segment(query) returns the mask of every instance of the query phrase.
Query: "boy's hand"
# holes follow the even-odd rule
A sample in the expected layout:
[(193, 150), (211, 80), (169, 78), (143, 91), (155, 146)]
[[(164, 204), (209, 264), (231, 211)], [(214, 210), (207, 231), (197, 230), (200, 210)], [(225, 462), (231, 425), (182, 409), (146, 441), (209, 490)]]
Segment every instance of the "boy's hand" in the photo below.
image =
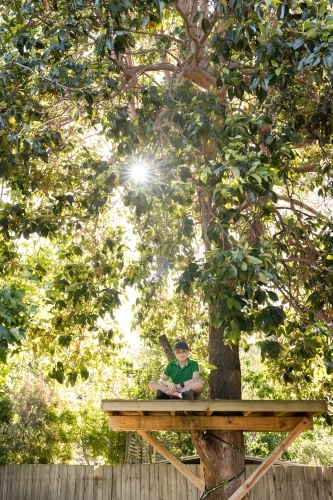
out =
[(168, 387), (166, 391), (165, 390), (166, 394), (170, 395), (174, 394), (177, 390), (177, 388), (176, 384), (172, 383), (168, 383)]

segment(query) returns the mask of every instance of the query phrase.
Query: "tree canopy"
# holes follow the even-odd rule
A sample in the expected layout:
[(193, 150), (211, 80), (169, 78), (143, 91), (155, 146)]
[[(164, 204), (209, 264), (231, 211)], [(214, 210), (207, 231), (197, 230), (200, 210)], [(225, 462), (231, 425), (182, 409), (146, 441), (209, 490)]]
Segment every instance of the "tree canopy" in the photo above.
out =
[[(142, 293), (137, 302), (143, 316), (149, 305), (148, 294), (173, 274), (178, 284), (178, 293), (194, 294), (206, 304), (207, 320), (200, 333), (209, 332), (209, 363), (216, 366), (210, 377), (211, 397), (240, 398), (241, 391), (238, 343), (259, 342), (263, 359), (271, 359), (286, 382), (311, 379), (333, 371), (331, 342), (333, 291), (332, 183), (331, 178), (332, 123), (333, 31), (332, 1), (267, 0), (173, 1), (50, 0), (21, 2), (10, 0), (0, 7), (1, 24), (0, 103), (2, 200), (0, 219), (4, 310), (8, 301), (19, 314), (2, 315), (1, 348), (3, 361), (9, 344), (19, 343), (25, 329), (36, 351), (56, 353), (52, 376), (74, 382), (79, 374), (85, 378), (89, 358), (107, 355), (114, 331), (105, 322), (116, 309), (125, 286), (137, 286)], [(21, 295), (30, 285), (44, 295), (48, 324), (36, 324), (36, 306), (28, 293)], [(125, 231), (136, 233), (136, 251), (126, 255)], [(36, 244), (32, 259), (22, 257), (23, 239), (30, 250)], [(133, 173), (143, 169), (147, 178), (135, 179)], [(85, 352), (85, 341), (95, 335), (95, 340)], [(117, 210), (128, 207), (120, 222)], [(197, 446), (204, 446), (197, 435)]]
[[(330, 348), (332, 303), (332, 243), (330, 213), (330, 194), (332, 27), (330, 2), (233, 1), (212, 3), (164, 2), (8, 2), (1, 7), (1, 158), (2, 189), (1, 236), (4, 291), (18, 307), (22, 307), (15, 297), (22, 286), (22, 268), (27, 278), (44, 288), (52, 316), (52, 331), (61, 346), (69, 345), (83, 330), (94, 331), (97, 318), (118, 306), (122, 287), (151, 279), (151, 269), (161, 264), (182, 273), (178, 288), (189, 294), (192, 285), (210, 306), (211, 322), (217, 327), (223, 327), (225, 342), (238, 342), (242, 334), (259, 333), (263, 356), (283, 360), (285, 380), (310, 375), (319, 365), (330, 371), (333, 367)], [(120, 195), (139, 226), (139, 259), (124, 270), (122, 230), (105, 222), (115, 212)], [(19, 319), (3, 318), (1, 352), (20, 338), (20, 324), (25, 322), (23, 311)], [(29, 263), (21, 258), (22, 238), (42, 247), (40, 257)], [(146, 181), (133, 181), (132, 170), (141, 164), (147, 173)], [(202, 233), (205, 255), (194, 239)], [(30, 335), (36, 335), (36, 325), (29, 321)], [(304, 372), (304, 362), (315, 359), (317, 363), (307, 364), (310, 372)], [(104, 331), (106, 344), (113, 333)]]

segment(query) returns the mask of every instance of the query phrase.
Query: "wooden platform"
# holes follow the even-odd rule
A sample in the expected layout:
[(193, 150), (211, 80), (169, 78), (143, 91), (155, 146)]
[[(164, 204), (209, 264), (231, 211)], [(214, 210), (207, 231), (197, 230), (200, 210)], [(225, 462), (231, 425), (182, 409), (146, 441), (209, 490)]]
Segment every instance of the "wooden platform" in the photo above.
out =
[(305, 416), (312, 422), (312, 417), (327, 411), (327, 405), (326, 401), (245, 400), (211, 400), (185, 401), (174, 399), (170, 400), (102, 400), (101, 409), (109, 415), (109, 425), (113, 430), (140, 431), (167, 430), (189, 430), (200, 429), (258, 431), (287, 432), (293, 430)]

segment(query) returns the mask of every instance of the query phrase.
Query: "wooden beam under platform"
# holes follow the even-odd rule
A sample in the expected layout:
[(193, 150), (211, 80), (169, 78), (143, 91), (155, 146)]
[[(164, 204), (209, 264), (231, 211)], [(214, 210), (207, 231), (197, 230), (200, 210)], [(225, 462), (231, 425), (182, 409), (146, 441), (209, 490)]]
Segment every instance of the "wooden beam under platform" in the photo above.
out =
[(109, 415), (109, 425), (111, 429), (119, 431), (145, 431), (172, 430), (176, 431), (197, 430), (207, 430), (211, 429), (218, 430), (239, 430), (251, 432), (287, 432), (292, 430), (302, 419), (302, 417), (249, 416), (248, 417), (238, 416), (198, 416), (194, 415), (188, 416), (161, 415), (151, 416), (137, 416), (129, 415), (117, 416)]
[(152, 436), (150, 432), (144, 431), (136, 431), (146, 440), (158, 451), (171, 463), (200, 490), (203, 491), (205, 487), (204, 482), (198, 477), (185, 465), (181, 462), (166, 448), (153, 436)]
[(135, 430), (163, 455), (198, 488), (203, 491), (205, 486), (203, 481), (195, 475), (163, 446), (149, 431), (156, 430), (223, 430), (290, 432), (287, 436), (271, 454), (236, 491), (228, 500), (241, 500), (262, 476), (287, 449), (304, 430), (312, 429), (313, 416), (327, 412), (327, 401), (304, 401), (258, 400), (250, 401), (212, 400), (186, 401), (172, 399), (168, 400), (117, 400), (102, 400), (102, 410), (108, 414), (110, 427), (115, 430)]

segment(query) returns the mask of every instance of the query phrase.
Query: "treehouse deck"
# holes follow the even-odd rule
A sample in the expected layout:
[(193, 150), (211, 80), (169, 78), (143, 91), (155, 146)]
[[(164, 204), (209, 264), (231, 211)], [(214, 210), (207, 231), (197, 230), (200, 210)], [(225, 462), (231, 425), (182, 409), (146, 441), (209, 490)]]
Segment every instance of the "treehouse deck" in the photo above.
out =
[(196, 487), (205, 492), (205, 484), (202, 478), (197, 477), (153, 436), (150, 431), (161, 430), (226, 430), (289, 432), (279, 445), (236, 491), (232, 495), (228, 500), (241, 500), (259, 479), (288, 448), (302, 432), (313, 428), (313, 416), (327, 412), (327, 401), (238, 400), (209, 400), (185, 401), (178, 399), (170, 400), (102, 400), (101, 409), (108, 414), (110, 428), (121, 431), (136, 431), (143, 437), (191, 481)]
[(184, 401), (176, 399), (166, 400), (103, 400), (101, 409), (109, 415), (109, 424), (111, 429), (127, 431), (178, 430), (213, 430), (235, 430), (269, 432), (287, 432), (292, 430), (306, 417), (312, 423), (312, 417), (327, 411), (327, 401), (255, 400), (210, 400)]

